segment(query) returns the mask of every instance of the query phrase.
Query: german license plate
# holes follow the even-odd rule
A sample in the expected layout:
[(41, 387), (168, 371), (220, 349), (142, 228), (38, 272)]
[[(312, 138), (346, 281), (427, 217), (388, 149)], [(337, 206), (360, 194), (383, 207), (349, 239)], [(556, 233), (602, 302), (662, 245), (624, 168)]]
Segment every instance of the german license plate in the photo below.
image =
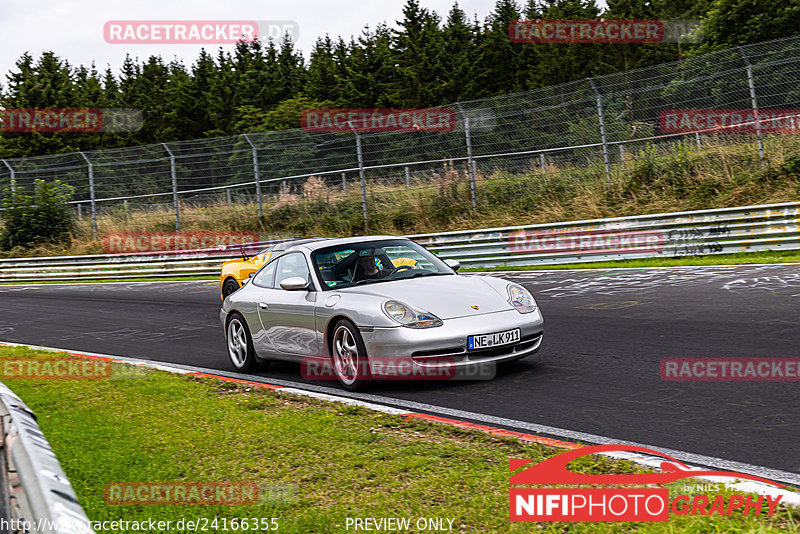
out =
[(474, 350), (483, 349), (515, 343), (520, 341), (520, 328), (506, 331), (488, 334), (468, 336), (468, 350)]

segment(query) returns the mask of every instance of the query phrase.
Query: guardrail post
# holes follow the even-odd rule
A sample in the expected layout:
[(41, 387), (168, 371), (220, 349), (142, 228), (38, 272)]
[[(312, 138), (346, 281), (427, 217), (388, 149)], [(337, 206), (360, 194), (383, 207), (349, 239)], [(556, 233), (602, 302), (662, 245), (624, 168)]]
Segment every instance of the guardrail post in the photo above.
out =
[(472, 205), (473, 209), (477, 209), (477, 192), (475, 175), (473, 161), (473, 157), (470, 126), (469, 117), (466, 116), (460, 103), (456, 101), (456, 105), (459, 111), (464, 118), (465, 137), (467, 156), (468, 171), (470, 174), (470, 185)]
[(748, 83), (751, 100), (751, 105), (755, 120), (757, 139), (759, 150), (761, 169), (766, 168), (766, 161), (761, 124), (760, 120), (753, 74), (752, 66), (742, 47), (738, 47), (739, 52), (745, 63)]
[(10, 174), (10, 188), (13, 195), (16, 191), (16, 187), (15, 172), (11, 165), (4, 159), (2, 161), (9, 170)]
[(174, 154), (169, 148), (166, 143), (161, 143), (169, 155), (170, 161), (171, 177), (173, 193), (173, 198), (176, 232), (180, 232), (180, 220), (179, 207), (178, 192), (176, 170), (176, 160)]
[(256, 186), (256, 192), (258, 208), (258, 217), (263, 218), (263, 202), (261, 184), (259, 172), (257, 148), (247, 134), (243, 134), (244, 137), (252, 147), (252, 154), (254, 178)]
[(596, 96), (596, 101), (602, 144), (605, 169), (607, 180), (607, 185), (610, 185), (611, 176), (609, 155), (604, 117), (604, 112), (602, 102), (602, 96), (592, 78), (587, 78), (588, 81), (592, 89)]
[(94, 179), (93, 164), (85, 154), (84, 152), (79, 152), (79, 153), (87, 163), (88, 167), (88, 174), (90, 195), (91, 213), (93, 233), (94, 239), (97, 239), (98, 235), (98, 231), (96, 209), (95, 184)]

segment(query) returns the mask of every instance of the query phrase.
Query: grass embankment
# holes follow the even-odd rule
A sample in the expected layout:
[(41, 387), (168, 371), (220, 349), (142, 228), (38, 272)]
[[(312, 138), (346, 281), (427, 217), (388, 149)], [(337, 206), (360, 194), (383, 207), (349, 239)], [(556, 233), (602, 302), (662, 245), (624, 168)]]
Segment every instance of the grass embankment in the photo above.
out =
[[(410, 190), (405, 188), (401, 168), (395, 177), (382, 170), (381, 185), (375, 185), (373, 171), (368, 172), (369, 210), (369, 234), (407, 234), (541, 223), (793, 201), (800, 199), (800, 139), (796, 136), (777, 136), (766, 139), (767, 169), (762, 169), (757, 147), (751, 142), (735, 142), (734, 137), (707, 136), (700, 150), (691, 143), (676, 143), (629, 153), (624, 161), (612, 164), (612, 177), (608, 185), (602, 165), (561, 164), (538, 169), (538, 157), (514, 161), (516, 171), (500, 170), (481, 160), (477, 167), (478, 208), (473, 211), (467, 174), (445, 169), (415, 173)], [(304, 195), (285, 194), (267, 197), (264, 218), (259, 220), (253, 203), (227, 205), (224, 201), (198, 208), (184, 202), (180, 211), (183, 231), (253, 231), (272, 236), (342, 236), (364, 234), (360, 189), (351, 183), (345, 196), (335, 185), (328, 187), (319, 179), (304, 183)], [(99, 235), (111, 232), (169, 232), (174, 230), (174, 214), (170, 205), (140, 210), (133, 206), (112, 208), (99, 216)], [(70, 247), (43, 246), (35, 249), (18, 249), (4, 252), (5, 256), (102, 253), (102, 242), (92, 240), (90, 221), (84, 218)]]
[[(412, 519), (431, 517), (453, 519), (453, 531), (460, 532), (631, 532), (798, 532), (800, 512), (780, 506), (774, 516), (748, 516), (672, 516), (668, 523), (511, 524), (508, 519), (508, 460), (512, 457), (542, 460), (563, 450), (433, 424), (413, 421), (360, 408), (284, 394), (244, 385), (153, 371), (124, 379), (81, 381), (5, 381), (34, 410), (91, 521), (199, 518), (278, 518), (281, 532), (309, 533), (344, 532), (347, 517), (408, 517)], [(107, 483), (127, 481), (243, 481), (274, 489), (261, 504), (233, 506), (108, 505), (102, 491)], [(574, 462), (573, 470), (586, 473), (641, 472), (635, 465), (594, 456)], [(0, 346), (0, 358), (61, 358), (65, 355)]]

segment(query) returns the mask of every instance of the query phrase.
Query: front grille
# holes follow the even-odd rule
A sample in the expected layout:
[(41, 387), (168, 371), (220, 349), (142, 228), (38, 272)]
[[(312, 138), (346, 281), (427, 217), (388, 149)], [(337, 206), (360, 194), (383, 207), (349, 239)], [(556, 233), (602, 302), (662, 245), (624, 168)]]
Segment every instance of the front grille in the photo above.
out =
[(412, 359), (418, 363), (431, 364), (449, 364), (470, 361), (477, 361), (510, 355), (516, 352), (524, 351), (533, 347), (542, 336), (542, 332), (539, 333), (521, 337), (520, 341), (514, 344), (506, 345), (492, 348), (482, 349), (467, 352), (464, 346), (418, 351), (416, 351), (411, 354)]

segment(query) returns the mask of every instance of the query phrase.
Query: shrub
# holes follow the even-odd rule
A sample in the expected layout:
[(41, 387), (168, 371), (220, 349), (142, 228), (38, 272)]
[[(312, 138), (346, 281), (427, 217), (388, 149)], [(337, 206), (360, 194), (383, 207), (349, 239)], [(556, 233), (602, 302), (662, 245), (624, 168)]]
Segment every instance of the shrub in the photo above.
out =
[(39, 244), (47, 243), (68, 242), (75, 227), (75, 222), (69, 203), (73, 194), (73, 188), (57, 180), (49, 183), (42, 180), (36, 180), (33, 187), (33, 194), (29, 195), (23, 187), (17, 187), (13, 193), (8, 189), (3, 190), (3, 209), (2, 215), (4, 228), (0, 234), (0, 248), (10, 249), (16, 246), (30, 247)]

